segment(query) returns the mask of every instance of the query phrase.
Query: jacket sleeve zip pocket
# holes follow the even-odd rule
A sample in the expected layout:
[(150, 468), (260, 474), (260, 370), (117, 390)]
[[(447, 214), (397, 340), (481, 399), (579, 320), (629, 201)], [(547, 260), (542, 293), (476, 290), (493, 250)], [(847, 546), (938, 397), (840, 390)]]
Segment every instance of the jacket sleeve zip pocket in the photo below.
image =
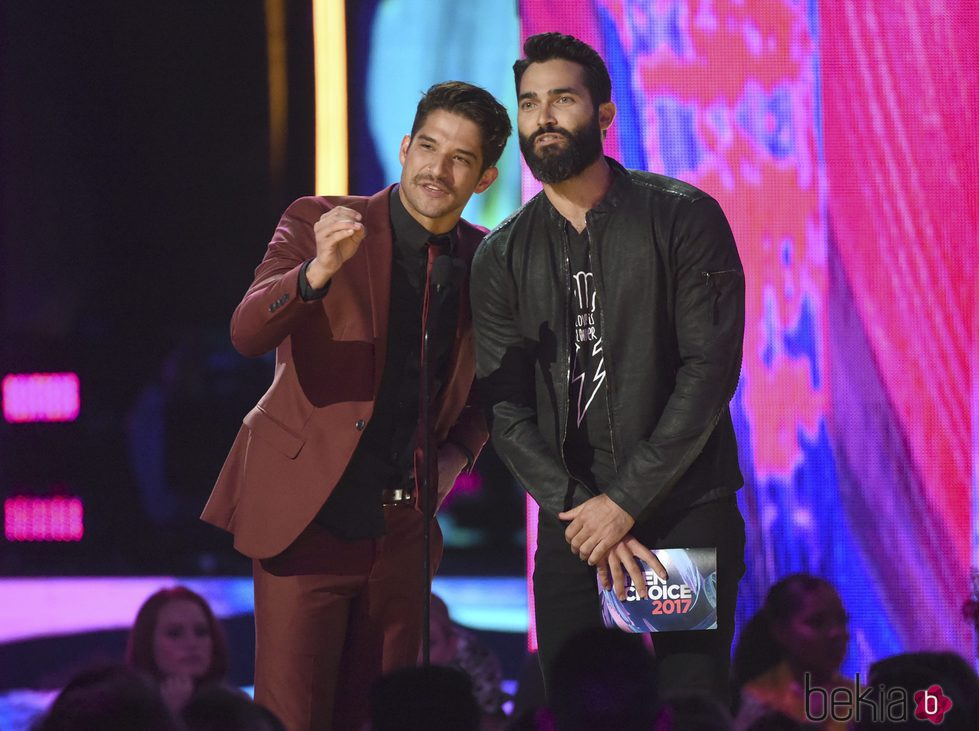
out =
[(713, 272), (703, 271), (700, 273), (704, 277), (706, 286), (708, 290), (713, 290), (712, 313), (712, 319), (713, 325), (718, 325), (720, 316), (719, 307), (719, 303), (721, 292), (720, 287), (719, 278), (729, 275), (740, 273), (740, 269), (730, 269)]

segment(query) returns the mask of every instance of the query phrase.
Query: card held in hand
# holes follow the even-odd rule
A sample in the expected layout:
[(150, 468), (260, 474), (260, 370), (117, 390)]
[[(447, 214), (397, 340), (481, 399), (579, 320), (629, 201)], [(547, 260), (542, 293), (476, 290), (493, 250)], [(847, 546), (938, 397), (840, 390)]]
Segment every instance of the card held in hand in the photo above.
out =
[(715, 630), (717, 626), (717, 568), (715, 548), (668, 548), (652, 550), (670, 576), (666, 581), (659, 578), (640, 558), (636, 559), (642, 567), (648, 590), (642, 593), (637, 590), (628, 574), (626, 574), (626, 600), (620, 600), (612, 590), (605, 590), (599, 581), (598, 587), (605, 626), (635, 633), (693, 630)]

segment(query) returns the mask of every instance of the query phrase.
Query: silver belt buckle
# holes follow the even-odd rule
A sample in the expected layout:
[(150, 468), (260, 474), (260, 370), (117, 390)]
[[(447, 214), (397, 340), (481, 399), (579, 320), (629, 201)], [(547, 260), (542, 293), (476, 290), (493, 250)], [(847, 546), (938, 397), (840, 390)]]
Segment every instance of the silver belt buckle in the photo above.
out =
[(393, 506), (409, 502), (411, 498), (411, 492), (405, 488), (391, 488), (384, 491), (383, 498), (383, 505), (388, 506)]

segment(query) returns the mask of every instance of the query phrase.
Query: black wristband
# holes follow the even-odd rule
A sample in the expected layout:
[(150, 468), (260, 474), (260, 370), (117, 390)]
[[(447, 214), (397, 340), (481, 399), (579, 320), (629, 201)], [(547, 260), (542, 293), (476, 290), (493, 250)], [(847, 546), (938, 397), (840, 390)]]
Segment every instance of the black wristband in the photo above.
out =
[(308, 259), (300, 269), (298, 286), (300, 296), (303, 301), (308, 301), (317, 300), (323, 298), (329, 290), (332, 280), (328, 280), (322, 288), (315, 289), (310, 285), (306, 275), (308, 268), (314, 259)]

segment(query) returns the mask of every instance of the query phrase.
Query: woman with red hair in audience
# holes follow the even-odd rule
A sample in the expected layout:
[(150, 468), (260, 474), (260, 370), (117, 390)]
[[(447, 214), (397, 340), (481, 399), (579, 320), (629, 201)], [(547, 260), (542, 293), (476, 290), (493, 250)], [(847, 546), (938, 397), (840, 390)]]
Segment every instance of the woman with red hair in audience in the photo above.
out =
[(224, 681), (228, 668), (228, 652), (223, 632), (209, 605), (203, 597), (183, 586), (178, 586), (159, 590), (149, 597), (139, 609), (128, 641), (127, 664), (146, 673), (159, 683), (162, 695), (172, 709), (179, 713), (196, 689)]

